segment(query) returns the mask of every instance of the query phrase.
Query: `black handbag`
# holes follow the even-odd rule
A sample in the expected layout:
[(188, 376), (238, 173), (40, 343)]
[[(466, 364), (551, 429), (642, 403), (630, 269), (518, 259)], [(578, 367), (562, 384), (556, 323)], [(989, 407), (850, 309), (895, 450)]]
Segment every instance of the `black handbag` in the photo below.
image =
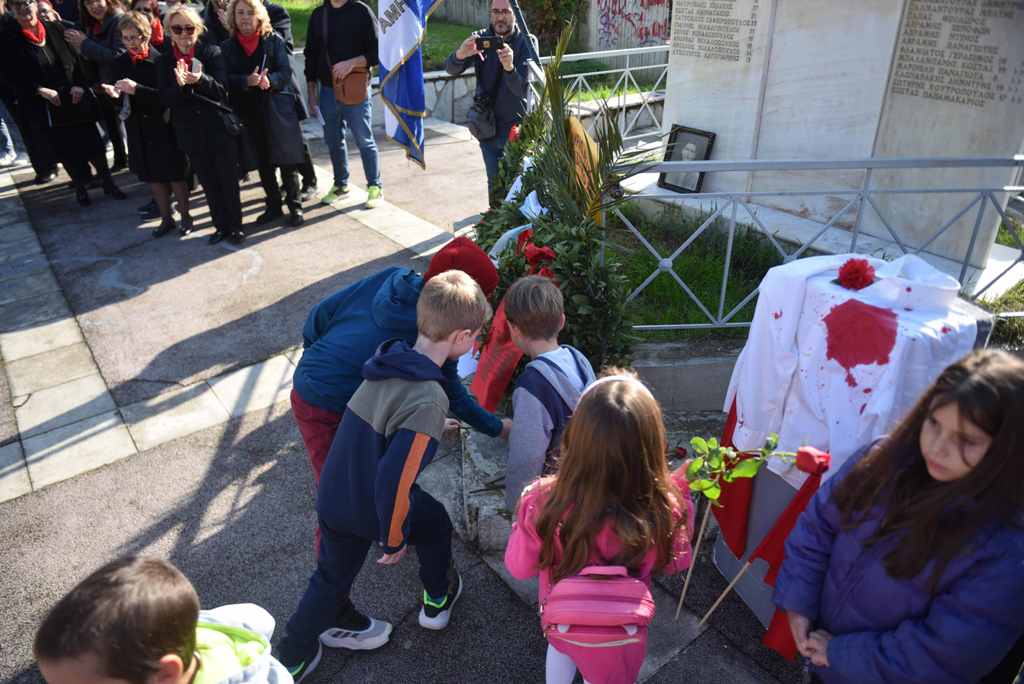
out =
[(485, 94), (476, 94), (473, 103), (467, 114), (467, 126), (470, 132), (476, 139), (481, 141), (491, 139), (497, 135), (496, 120), (494, 110), (494, 103), (503, 78), (503, 72), (499, 67), (499, 74), (496, 82), (491, 91)]
[(229, 106), (193, 91), (191, 96), (216, 108), (217, 111), (226, 132), (233, 137), (238, 137), (242, 135), (244, 128), (244, 124), (241, 119), (233, 109)]
[(471, 134), (475, 138), (482, 141), (492, 138), (497, 134), (494, 110), (491, 98), (481, 95), (474, 98), (474, 102), (467, 114), (467, 126)]

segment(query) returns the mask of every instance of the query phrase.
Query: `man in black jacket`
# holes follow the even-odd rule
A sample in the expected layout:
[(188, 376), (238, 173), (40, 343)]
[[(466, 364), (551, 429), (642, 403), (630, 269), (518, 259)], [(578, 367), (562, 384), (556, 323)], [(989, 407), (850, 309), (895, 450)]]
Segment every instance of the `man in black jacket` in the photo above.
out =
[[(494, 137), (479, 141), (487, 173), (489, 197), (493, 195), (494, 183), (511, 128), (520, 121), (525, 112), (528, 92), (528, 74), (527, 61), (530, 53), (527, 40), (536, 41), (520, 30), (508, 0), (492, 0), (490, 13), (491, 23), (487, 29), (474, 32), (446, 59), (445, 68), (450, 75), (459, 75), (472, 65), (476, 78), (475, 97), (486, 98), (493, 104), (496, 133)], [(495, 51), (477, 49), (477, 37), (499, 36), (504, 44)]]
[(314, 117), (319, 110), (323, 116), (325, 140), (331, 158), (334, 176), (333, 187), (322, 199), (323, 204), (330, 204), (349, 192), (348, 183), (349, 176), (347, 147), (345, 139), (346, 128), (350, 129), (359, 149), (367, 184), (367, 209), (377, 205), (382, 196), (378, 151), (372, 128), (372, 106), (368, 91), (365, 100), (358, 104), (347, 105), (336, 101), (332, 86), (334, 78), (343, 79), (355, 69), (368, 70), (379, 63), (378, 52), (379, 26), (373, 11), (360, 0), (327, 0), (313, 11), (309, 20), (306, 46), (304, 51), (309, 107)]

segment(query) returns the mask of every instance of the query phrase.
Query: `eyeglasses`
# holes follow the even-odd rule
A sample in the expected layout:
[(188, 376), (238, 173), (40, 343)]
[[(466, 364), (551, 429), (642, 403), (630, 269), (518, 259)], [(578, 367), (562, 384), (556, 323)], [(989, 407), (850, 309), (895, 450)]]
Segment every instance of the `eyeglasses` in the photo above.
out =
[(196, 26), (189, 24), (191, 25), (172, 25), (170, 28), (175, 35), (179, 35), (183, 34), (192, 35), (196, 32)]
[(138, 42), (143, 40), (143, 35), (136, 33), (130, 33), (122, 32), (121, 37), (123, 43), (133, 43)]
[(489, 11), (494, 15), (503, 16), (508, 15), (512, 15), (513, 13), (511, 9), (497, 9), (493, 8)]

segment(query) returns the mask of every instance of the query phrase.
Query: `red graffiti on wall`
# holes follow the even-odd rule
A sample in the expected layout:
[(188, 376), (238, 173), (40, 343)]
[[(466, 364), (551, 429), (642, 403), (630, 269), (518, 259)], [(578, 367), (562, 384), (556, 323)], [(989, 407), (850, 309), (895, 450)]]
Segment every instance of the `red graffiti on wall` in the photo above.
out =
[[(598, 0), (599, 19), (598, 23), (599, 43), (602, 48), (626, 47), (664, 41), (669, 38), (670, 20), (666, 13), (671, 7), (671, 0)], [(650, 14), (645, 9), (660, 8)]]

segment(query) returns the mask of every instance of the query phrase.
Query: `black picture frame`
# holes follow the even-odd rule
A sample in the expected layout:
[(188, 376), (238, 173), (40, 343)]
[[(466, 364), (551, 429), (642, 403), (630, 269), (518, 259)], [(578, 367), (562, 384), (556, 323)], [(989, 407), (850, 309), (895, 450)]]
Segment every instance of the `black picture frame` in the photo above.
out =
[[(673, 125), (669, 136), (668, 143), (665, 150), (664, 161), (676, 161), (709, 160), (716, 137), (716, 133), (679, 125)], [(680, 193), (700, 193), (704, 178), (704, 172), (676, 173), (659, 173), (657, 186)], [(683, 154), (691, 144), (695, 151), (687, 152), (687, 159), (683, 159)], [(693, 175), (697, 176), (694, 181)]]

